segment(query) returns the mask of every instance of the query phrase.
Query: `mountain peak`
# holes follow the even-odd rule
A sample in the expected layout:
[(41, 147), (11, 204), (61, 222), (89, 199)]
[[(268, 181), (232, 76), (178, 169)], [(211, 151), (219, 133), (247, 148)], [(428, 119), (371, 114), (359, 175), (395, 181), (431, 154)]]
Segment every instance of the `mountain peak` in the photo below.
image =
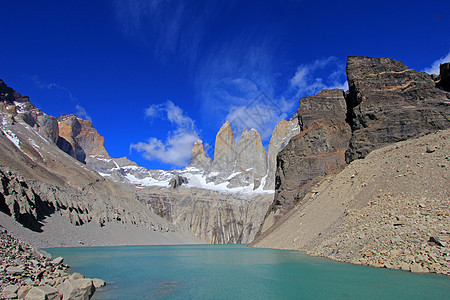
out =
[(210, 168), (212, 161), (212, 159), (207, 156), (204, 150), (203, 143), (202, 139), (198, 139), (194, 144), (193, 146), (190, 160), (188, 164), (188, 167), (193, 167), (204, 170), (208, 170)]

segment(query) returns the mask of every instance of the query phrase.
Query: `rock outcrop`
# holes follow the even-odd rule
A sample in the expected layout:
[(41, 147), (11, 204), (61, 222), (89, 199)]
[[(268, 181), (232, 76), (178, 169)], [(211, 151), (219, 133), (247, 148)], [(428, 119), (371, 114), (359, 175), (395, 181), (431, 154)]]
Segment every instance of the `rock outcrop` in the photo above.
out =
[(450, 62), (446, 62), (448, 63), (441, 64), (440, 67), (440, 72), (437, 84), (435, 85), (439, 88), (444, 90), (445, 91), (450, 92)]
[(99, 156), (109, 158), (108, 154), (104, 147), (104, 138), (98, 134), (97, 130), (92, 127), (92, 121), (82, 119), (74, 115), (63, 115), (58, 118), (59, 136), (57, 143), (58, 147), (68, 154), (75, 158), (81, 162), (86, 163), (86, 160), (91, 156)]
[(301, 133), (291, 138), (287, 146), (277, 156), (277, 168), (275, 178), (275, 192), (274, 201), (265, 223), (263, 227), (267, 228), (273, 224), (279, 216), (284, 215), (296, 205), (311, 189), (314, 185), (328, 175), (337, 173), (346, 166), (344, 153), (348, 146), (348, 142), (351, 135), (350, 128), (345, 121), (345, 101), (342, 90), (323, 90), (316, 95), (300, 99), (300, 104), (297, 114)]
[(275, 174), (277, 163), (277, 156), (280, 151), (287, 145), (292, 137), (298, 135), (300, 132), (300, 127), (298, 123), (297, 115), (294, 115), (291, 119), (287, 120), (283, 120), (278, 123), (275, 128), (273, 132), (269, 143), (268, 152), (268, 164), (267, 177), (265, 181), (264, 190), (275, 190)]
[(214, 160), (212, 166), (212, 171), (227, 173), (231, 173), (235, 166), (236, 160), (236, 147), (233, 132), (229, 121), (226, 121), (220, 129), (216, 136), (215, 145), (214, 156)]
[(40, 135), (48, 140), (48, 141), (56, 143), (58, 139), (59, 133), (57, 120), (54, 117), (47, 115), (38, 109), (29, 101), (29, 97), (21, 95), (13, 89), (9, 87), (0, 78), (0, 110), (5, 111), (10, 118), (18, 117), (36, 130)]
[(212, 159), (207, 156), (204, 150), (203, 143), (203, 141), (199, 139), (194, 143), (189, 163), (188, 162), (188, 167), (193, 167), (204, 171), (208, 171), (211, 166), (212, 162)]
[(409, 69), (402, 63), (393, 59), (349, 56), (347, 62), (347, 76), (350, 89), (346, 95), (347, 109), (347, 119), (352, 129), (352, 136), (346, 156), (347, 162), (364, 157), (371, 151), (389, 144), (450, 127), (450, 95), (435, 87), (435, 83), (430, 75)]

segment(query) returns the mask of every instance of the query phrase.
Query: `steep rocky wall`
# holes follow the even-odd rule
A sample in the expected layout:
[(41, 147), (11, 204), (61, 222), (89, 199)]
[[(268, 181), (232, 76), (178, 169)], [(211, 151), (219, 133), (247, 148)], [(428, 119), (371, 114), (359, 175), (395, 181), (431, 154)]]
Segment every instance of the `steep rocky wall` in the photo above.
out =
[(435, 87), (435, 83), (430, 75), (409, 69), (402, 63), (393, 59), (349, 56), (347, 62), (347, 73), (349, 88), (346, 98), (348, 115), (347, 119), (352, 129), (352, 136), (346, 156), (347, 162), (364, 157), (371, 151), (389, 144), (450, 127), (450, 94)]
[(220, 192), (209, 190), (179, 187), (177, 190), (169, 190), (165, 188), (149, 187), (138, 191), (139, 200), (149, 205), (154, 212), (177, 225), (180, 225), (190, 230), (198, 238), (212, 244), (248, 243), (253, 240), (261, 225), (268, 207), (272, 201), (272, 194), (245, 194)]
[(280, 216), (288, 212), (311, 190), (312, 186), (328, 175), (336, 173), (343, 169), (346, 165), (344, 155), (351, 134), (349, 125), (345, 122), (345, 101), (342, 90), (323, 90), (315, 96), (307, 97), (300, 99), (300, 104), (297, 114), (301, 133), (291, 138), (287, 146), (277, 156), (277, 168), (275, 178), (275, 196), (264, 226), (266, 228), (273, 224)]

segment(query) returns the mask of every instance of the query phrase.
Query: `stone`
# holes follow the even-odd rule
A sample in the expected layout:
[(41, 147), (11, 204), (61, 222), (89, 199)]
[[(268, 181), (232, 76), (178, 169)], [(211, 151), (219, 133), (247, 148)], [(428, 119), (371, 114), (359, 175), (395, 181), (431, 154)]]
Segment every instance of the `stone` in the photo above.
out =
[(97, 289), (105, 286), (106, 285), (106, 281), (102, 280), (103, 279), (94, 278), (92, 281), (95, 288)]
[(441, 242), (439, 238), (440, 237), (435, 236), (431, 236), (428, 241), (428, 243), (432, 243), (442, 247), (444, 247), (444, 246)]
[(426, 272), (424, 268), (423, 268), (421, 264), (415, 263), (410, 266), (410, 271), (414, 273), (422, 273)]
[(435, 86), (445, 91), (450, 92), (450, 62), (447, 62), (440, 65), (440, 72), (439, 76), (438, 81)]
[(24, 273), (24, 269), (21, 267), (15, 267), (9, 266), (11, 267), (7, 267), (6, 270), (7, 274), (12, 275), (19, 275), (23, 273)]
[(54, 259), (51, 261), (52, 266), (53, 265), (58, 265), (63, 264), (61, 263), (65, 260), (61, 257), (58, 257)]
[(420, 136), (432, 132), (450, 127), (450, 116), (449, 95), (435, 87), (435, 83), (430, 75), (410, 69), (401, 62), (393, 59), (349, 56), (347, 60), (347, 74), (349, 89), (345, 96), (347, 105), (347, 118), (352, 130), (352, 137), (350, 141), (349, 148), (346, 152), (346, 161), (350, 162), (359, 158), (363, 158), (372, 151), (392, 143)]
[(69, 279), (72, 280), (83, 279), (85, 278), (84, 275), (83, 275), (79, 273), (75, 272), (69, 276)]
[(41, 285), (43, 286), (39, 286), (31, 288), (26, 294), (24, 299), (27, 300), (57, 300), (61, 299), (61, 297), (56, 288), (46, 285)]
[(22, 299), (26, 298), (25, 297), (32, 288), (32, 286), (21, 286), (18, 291), (17, 294), (17, 298)]
[(77, 299), (84, 300), (90, 299), (94, 292), (95, 292), (95, 288), (91, 279), (83, 279), (69, 279), (59, 286), (58, 285), (58, 289), (63, 296), (63, 299)]
[(203, 145), (203, 141), (199, 139), (194, 143), (191, 154), (190, 160), (188, 164), (188, 167), (192, 167), (197, 168), (204, 171), (208, 171), (211, 166), (212, 162), (212, 159), (206, 155)]

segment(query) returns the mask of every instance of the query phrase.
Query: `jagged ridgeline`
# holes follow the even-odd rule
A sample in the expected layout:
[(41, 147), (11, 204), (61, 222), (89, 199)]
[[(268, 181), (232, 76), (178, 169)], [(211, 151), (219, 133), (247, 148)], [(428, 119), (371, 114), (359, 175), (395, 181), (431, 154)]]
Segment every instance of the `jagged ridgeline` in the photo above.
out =
[(441, 76), (435, 77), (409, 69), (400, 62), (386, 58), (348, 57), (347, 69), (349, 90), (324, 90), (314, 96), (302, 98), (297, 112), (291, 119), (282, 121), (275, 127), (266, 153), (257, 129), (245, 128), (237, 142), (228, 120), (220, 129), (215, 139), (214, 157), (208, 157), (200, 139), (193, 146), (191, 158), (186, 168), (179, 170), (148, 170), (125, 158), (111, 158), (105, 148), (103, 137), (93, 128), (93, 124), (74, 115), (64, 115), (57, 118), (47, 115), (34, 106), (28, 99), (0, 82), (1, 139), (0, 174), (2, 182), (0, 197), (0, 209), (32, 230), (42, 230), (43, 220), (49, 216), (60, 215), (75, 225), (97, 224), (99, 228), (114, 224), (133, 225), (163, 234), (177, 233), (186, 230), (193, 236), (179, 242), (193, 241), (195, 237), (207, 243), (249, 243), (260, 233), (262, 238), (276, 229), (279, 219), (309, 199), (314, 187), (325, 179), (342, 171), (352, 160), (364, 158), (372, 151), (395, 142), (413, 138), (449, 127), (448, 64), (441, 66)]

